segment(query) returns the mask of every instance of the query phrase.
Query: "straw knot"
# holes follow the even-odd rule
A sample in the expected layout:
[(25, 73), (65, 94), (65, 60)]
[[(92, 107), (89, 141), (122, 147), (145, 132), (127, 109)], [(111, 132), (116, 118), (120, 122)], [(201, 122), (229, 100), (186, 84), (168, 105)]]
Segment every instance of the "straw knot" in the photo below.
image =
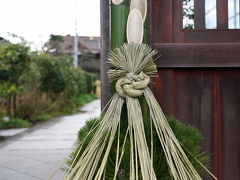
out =
[(143, 91), (148, 85), (150, 81), (150, 77), (142, 72), (137, 75), (132, 73), (127, 73), (125, 77), (118, 80), (115, 87), (116, 88), (116, 92), (123, 98), (126, 98), (126, 96), (132, 97), (137, 98), (135, 97), (140, 97), (143, 93)]

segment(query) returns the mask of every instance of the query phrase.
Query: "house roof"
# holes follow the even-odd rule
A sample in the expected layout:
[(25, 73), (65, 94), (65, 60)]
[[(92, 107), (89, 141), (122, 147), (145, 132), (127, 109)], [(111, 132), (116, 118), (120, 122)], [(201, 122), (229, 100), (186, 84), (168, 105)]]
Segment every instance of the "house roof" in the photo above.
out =
[[(86, 51), (94, 53), (100, 53), (100, 37), (93, 37), (83, 36), (79, 36), (78, 39), (78, 51)], [(72, 36), (68, 35), (64, 37), (64, 41), (62, 42), (58, 42), (58, 52), (64, 54), (73, 54), (74, 52), (74, 36)]]

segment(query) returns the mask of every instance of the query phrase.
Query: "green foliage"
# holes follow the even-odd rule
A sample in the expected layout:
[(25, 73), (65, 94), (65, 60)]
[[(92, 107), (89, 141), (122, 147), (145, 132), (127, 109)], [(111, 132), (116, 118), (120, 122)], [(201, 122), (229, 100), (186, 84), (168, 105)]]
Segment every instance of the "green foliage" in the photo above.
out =
[[(9, 102), (13, 101), (13, 107), (14, 115), (16, 115), (16, 108), (17, 104), (16, 99), (17, 95), (22, 92), (22, 86), (20, 82), (21, 76), (27, 72), (29, 71), (31, 61), (31, 57), (29, 52), (29, 48), (23, 40), (21, 43), (15, 44), (11, 43), (7, 41), (1, 41), (0, 44), (0, 78), (0, 83), (2, 84), (0, 88), (0, 96), (7, 98)], [(11, 103), (8, 103), (8, 115), (11, 116)]]
[(33, 119), (37, 122), (44, 122), (52, 118), (53, 117), (49, 114), (45, 114), (37, 116)]
[[(5, 108), (4, 110), (3, 107), (0, 112), (0, 119), (1, 121), (1, 117), (7, 116), (7, 112)], [(0, 98), (0, 100), (1, 100), (1, 99)], [(0, 108), (1, 108), (1, 107), (0, 106)]]
[(39, 70), (39, 66), (37, 66), (36, 60), (37, 58), (35, 54), (36, 53), (33, 53), (32, 58), (33, 58), (33, 62), (30, 64), (30, 68), (29, 71), (23, 74), (20, 79), (20, 85), (21, 83), (23, 87), (24, 85), (24, 91), (27, 92), (31, 91), (35, 91), (40, 88), (41, 82), (41, 74)]
[(44, 113), (45, 114), (36, 115), (30, 119), (32, 119), (31, 122), (44, 122), (54, 117), (68, 114), (72, 114), (77, 112), (77, 108), (97, 98), (95, 94), (83, 94), (78, 97), (76, 97), (70, 100), (64, 99), (58, 99), (56, 105), (51, 109), (52, 110)]
[(186, 24), (185, 23), (183, 28), (186, 29), (194, 29), (194, 13), (195, 15), (194, 10), (194, 0), (183, 0), (183, 20), (184, 20)]
[(63, 56), (55, 57), (54, 57), (50, 55), (42, 54), (43, 55), (39, 55), (39, 60), (37, 61), (39, 70), (41, 77), (40, 82), (41, 80), (40, 89), (40, 90), (44, 92), (48, 92), (56, 94), (63, 93), (68, 97), (76, 97), (82, 94), (87, 93), (89, 88), (92, 88), (92, 84), (88, 85), (92, 81), (88, 81), (86, 80), (93, 79), (94, 79), (92, 74), (84, 72), (82, 69), (73, 67), (72, 64), (72, 58)]
[[(190, 161), (199, 173), (203, 175), (204, 171), (200, 165), (196, 161), (193, 156), (197, 158), (200, 162), (207, 166), (209, 163), (209, 156), (205, 153), (200, 151), (200, 146), (199, 144), (202, 139), (201, 133), (194, 127), (181, 124), (179, 121), (173, 118), (168, 118), (168, 121), (171, 127), (177, 138), (181, 143), (184, 148), (189, 151), (184, 151), (188, 157)], [(169, 173), (167, 164), (163, 150), (162, 150), (160, 142), (158, 138), (157, 131), (153, 130), (153, 153), (154, 161), (153, 159), (154, 169), (158, 179), (171, 180), (172, 178)], [(69, 158), (66, 162), (66, 166), (67, 165), (69, 169), (71, 165), (76, 157), (77, 153), (79, 149), (78, 145), (87, 136), (84, 142), (82, 149), (77, 158), (76, 163), (80, 155), (87, 146), (90, 141), (96, 132), (94, 130), (88, 137), (87, 135), (94, 126), (99, 123), (100, 119), (92, 119), (87, 121), (85, 126), (80, 129), (78, 133), (78, 139), (76, 145), (75, 151), (71, 154)], [(113, 179), (113, 176), (115, 168), (115, 162), (117, 146), (117, 138), (116, 138), (111, 149), (109, 157), (106, 168), (106, 179)], [(125, 146), (125, 151), (120, 168), (126, 171), (125, 179), (129, 179), (130, 143), (128, 139)], [(151, 138), (151, 128), (149, 119), (144, 121), (146, 136), (149, 148), (150, 150), (151, 144), (150, 146)], [(121, 121), (120, 142), (120, 148), (125, 136), (126, 130), (127, 125), (126, 120), (122, 119)], [(141, 174), (139, 171), (139, 177)], [(75, 164), (74, 162), (73, 168)]]
[(87, 103), (93, 101), (91, 100), (97, 99), (97, 96), (94, 94), (84, 94), (76, 98), (72, 99), (72, 100), (78, 107), (81, 106), (82, 106)]
[(50, 55), (44, 54), (40, 54), (38, 58), (37, 63), (41, 78), (40, 80), (41, 82), (40, 86), (40, 90), (44, 92), (57, 93), (62, 93), (65, 87), (65, 84), (63, 72), (61, 70), (61, 63), (62, 59), (53, 57)]
[[(33, 123), (46, 120), (45, 114), (50, 114), (49, 112), (53, 113), (51, 116), (59, 115), (76, 112), (77, 106), (85, 104), (89, 98), (86, 94), (92, 92), (93, 88), (93, 81), (97, 78), (90, 73), (87, 73), (80, 68), (73, 67), (73, 58), (70, 56), (54, 56), (45, 52), (32, 52), (24, 39), (20, 38), (21, 43), (13, 43), (6, 41), (0, 41), (0, 109), (4, 111), (9, 117), (16, 117), (27, 120)], [(63, 41), (63, 36), (51, 36), (51, 41)], [(0, 113), (0, 118), (3, 117)], [(15, 34), (13, 37), (17, 37)]]
[(51, 34), (50, 37), (50, 41), (56, 41), (63, 42), (64, 41), (64, 37), (61, 35), (55, 35)]
[(86, 79), (85, 72), (83, 71), (79, 68), (71, 67), (68, 72), (67, 70), (65, 73), (65, 80), (66, 84), (65, 91), (65, 95), (70, 98), (75, 97), (77, 97), (83, 94), (87, 93), (87, 84), (89, 83)]
[(21, 76), (22, 75), (29, 70), (29, 65), (31, 61), (30, 55), (29, 52), (29, 47), (24, 44), (14, 44), (5, 41), (0, 43), (0, 60), (1, 62), (0, 67), (1, 73), (6, 73), (6, 74), (5, 78), (2, 74), (1, 77), (3, 77), (2, 80), (4, 80), (17, 85), (19, 84), (19, 80)]
[(97, 79), (96, 75), (93, 74), (88, 72), (83, 73), (85, 74), (86, 79), (87, 83), (86, 82), (87, 87), (86, 88), (87, 92), (85, 93), (90, 93), (94, 91), (94, 86), (93, 85), (94, 83)]
[(2, 82), (4, 83), (0, 84), (0, 97), (3, 97), (8, 98), (10, 94), (18, 94), (22, 92), (23, 87), (19, 86), (21, 87), (18, 87), (14, 84), (11, 85), (9, 82)]
[(42, 78), (42, 82), (40, 88), (43, 92), (48, 92), (59, 93), (63, 91), (65, 87), (65, 83), (62, 75), (59, 71), (55, 71), (51, 69), (48, 73), (47, 75)]
[(8, 121), (6, 121), (0, 120), (0, 129), (4, 129), (17, 128), (27, 128), (32, 126), (32, 125), (29, 121), (16, 118), (13, 118)]
[(8, 80), (10, 75), (9, 73), (10, 72), (4, 69), (0, 69), (0, 81), (4, 81), (3, 82)]

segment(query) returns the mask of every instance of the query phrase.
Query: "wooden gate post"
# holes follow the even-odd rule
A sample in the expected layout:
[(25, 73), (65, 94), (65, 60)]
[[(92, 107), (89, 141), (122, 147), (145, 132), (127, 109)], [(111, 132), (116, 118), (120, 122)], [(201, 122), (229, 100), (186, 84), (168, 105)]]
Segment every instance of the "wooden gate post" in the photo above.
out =
[(106, 72), (107, 72), (109, 67), (108, 68), (107, 59), (107, 55), (110, 49), (110, 20), (109, 22), (110, 17), (109, 10), (110, 4), (109, 0), (102, 0), (100, 1), (101, 13), (101, 47), (100, 66), (101, 86), (101, 109), (103, 109), (109, 100), (110, 96), (109, 87), (109, 83), (108, 78)]

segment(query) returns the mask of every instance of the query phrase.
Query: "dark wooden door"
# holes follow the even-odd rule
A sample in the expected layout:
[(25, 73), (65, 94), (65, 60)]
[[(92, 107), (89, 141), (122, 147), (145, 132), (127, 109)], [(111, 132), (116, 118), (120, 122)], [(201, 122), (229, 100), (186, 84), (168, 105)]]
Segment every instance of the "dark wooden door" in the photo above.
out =
[[(196, 126), (202, 133), (204, 137), (202, 144), (202, 150), (209, 152), (212, 158), (212, 170), (219, 180), (240, 180), (240, 29), (228, 29), (228, 8), (226, 0), (216, 0), (217, 10), (216, 21), (217, 27), (214, 29), (203, 29), (203, 23), (204, 19), (199, 15), (204, 15), (200, 7), (202, 6), (203, 0), (195, 0), (195, 23), (196, 29), (183, 29), (182, 10), (182, 0), (153, 0), (149, 2), (150, 15), (149, 19), (150, 31), (150, 40), (153, 47), (158, 50), (161, 55), (157, 62), (158, 72), (159, 77), (154, 77), (154, 85), (153, 89), (158, 101), (167, 115), (177, 117), (181, 122)], [(211, 179), (209, 176), (204, 179)]]

